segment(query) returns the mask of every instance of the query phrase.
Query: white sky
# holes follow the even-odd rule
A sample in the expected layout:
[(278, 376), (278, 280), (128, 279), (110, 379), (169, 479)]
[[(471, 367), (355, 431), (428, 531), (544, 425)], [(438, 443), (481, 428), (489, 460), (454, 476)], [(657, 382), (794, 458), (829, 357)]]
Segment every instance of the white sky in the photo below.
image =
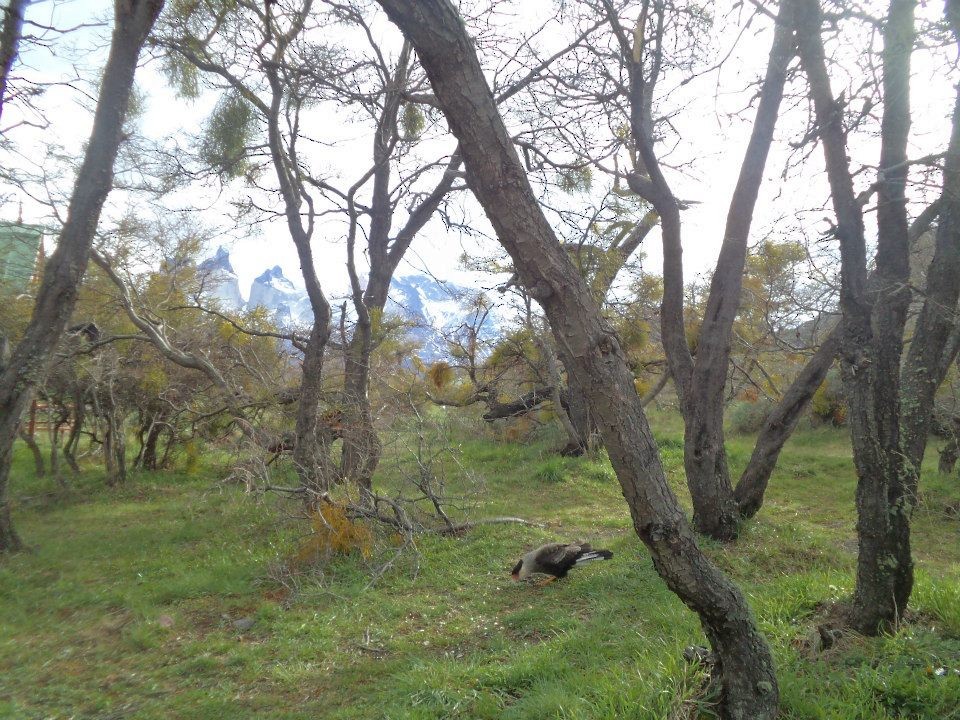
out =
[[(741, 120), (730, 116), (745, 105), (744, 88), (762, 73), (769, 47), (769, 21), (759, 22), (760, 32), (749, 30), (718, 76), (712, 72), (686, 86), (683, 96), (688, 107), (673, 119), (680, 141), (670, 160), (693, 160), (691, 167), (667, 175), (679, 197), (698, 202), (683, 215), (686, 276), (688, 280), (713, 266), (722, 236), (726, 210), (749, 134), (752, 109)], [(779, 177), (789, 150), (784, 141), (800, 137), (804, 113), (795, 111), (781, 120), (778, 140), (771, 155), (752, 233), (754, 242), (768, 233), (790, 236), (802, 211), (824, 204), (826, 196), (820, 151), (815, 152), (803, 171), (785, 182)], [(79, 155), (89, 132), (91, 101), (73, 88), (51, 87), (40, 101), (52, 125), (42, 132), (20, 127), (10, 135), (28, 158), (43, 158), (43, 145), (60, 144), (68, 155)], [(914, 62), (914, 156), (941, 150), (947, 141), (953, 89), (937, 58), (917, 53)], [(136, 80), (147, 102), (140, 126), (145, 135), (156, 138), (179, 135), (182, 142), (195, 135), (216, 99), (211, 93), (192, 103), (177, 98), (167, 86), (155, 62), (141, 68)], [(214, 237), (210, 242), (211, 253), (221, 241), (228, 246), (245, 297), (253, 277), (277, 263), (294, 283), (302, 287), (297, 257), (283, 221), (277, 219), (255, 237)], [(103, 62), (108, 28), (79, 31), (70, 37), (72, 61), (53, 57), (41, 48), (25, 52), (18, 72), (51, 82), (68, 80), (75, 72), (82, 77), (96, 77)], [(429, 267), (435, 276), (464, 284), (494, 285), (493, 280), (461, 271), (457, 262), (464, 249), (460, 235), (447, 233), (436, 219), (417, 238), (399, 275)], [(105, 0), (38, 0), (29, 7), (27, 18), (41, 24), (64, 27), (111, 17), (113, 4)], [(344, 140), (340, 149), (326, 149), (318, 162), (350, 179), (366, 168), (370, 141), (356, 126), (345, 125), (329, 117), (327, 134)], [(318, 230), (314, 250), (318, 272), (329, 294), (341, 294), (346, 288), (341, 224), (331, 222)], [(199, 215), (204, 225), (226, 227), (227, 204), (213, 189), (192, 187), (184, 192), (192, 200), (209, 206)], [(13, 201), (0, 208), (0, 218), (13, 219), (22, 200), (25, 221), (42, 222), (50, 218), (47, 209), (15, 193)], [(649, 270), (660, 270), (659, 236), (655, 233), (643, 244)], [(872, 141), (850, 149), (856, 160), (875, 164), (878, 150)], [(735, 38), (716, 30), (711, 42), (718, 56), (730, 47)], [(831, 213), (820, 212), (802, 216), (811, 236), (824, 226), (817, 222)], [(516, 2), (533, 20), (549, 3)], [(932, 15), (941, 12), (940, 2), (921, 10)], [(3, 126), (7, 128), (14, 119), (5, 112)], [(358, 151), (363, 159), (359, 169), (354, 159)], [(842, 88), (842, 78), (834, 83), (835, 92)]]

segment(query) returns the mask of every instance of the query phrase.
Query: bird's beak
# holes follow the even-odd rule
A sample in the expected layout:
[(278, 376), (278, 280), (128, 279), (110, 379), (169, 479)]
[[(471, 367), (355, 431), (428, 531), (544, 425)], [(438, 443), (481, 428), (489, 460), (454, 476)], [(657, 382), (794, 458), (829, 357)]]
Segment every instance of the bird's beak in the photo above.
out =
[(519, 574), (517, 573), (513, 573), (512, 572), (511, 577), (514, 582), (518, 582), (519, 580)]

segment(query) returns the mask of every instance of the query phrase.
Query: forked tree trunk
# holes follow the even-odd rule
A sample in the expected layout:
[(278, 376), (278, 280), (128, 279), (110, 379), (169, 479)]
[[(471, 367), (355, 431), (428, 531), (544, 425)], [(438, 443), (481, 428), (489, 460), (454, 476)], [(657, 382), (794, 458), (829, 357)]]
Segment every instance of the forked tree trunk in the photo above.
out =
[(678, 502), (669, 487), (625, 357), (614, 332), (602, 318), (598, 304), (545, 219), (494, 102), (464, 23), (448, 0), (422, 0), (414, 4), (400, 0), (378, 0), (390, 17), (413, 43), (454, 134), (460, 142), (470, 184), (509, 255), (524, 287), (543, 306), (568, 373), (584, 388), (629, 507), (635, 530), (652, 554), (655, 567), (671, 589), (700, 616), (706, 634), (721, 660), (722, 710), (726, 718), (764, 720), (777, 714), (778, 692), (771, 654), (739, 589), (704, 556)]
[[(741, 518), (751, 518), (762, 505), (764, 494), (782, 448), (793, 432), (799, 419), (808, 406), (839, 353), (842, 340), (842, 325), (837, 323), (805, 365), (779, 402), (769, 414), (757, 438), (753, 453), (738, 482), (735, 493)], [(930, 227), (939, 214), (942, 201), (938, 200), (926, 207), (914, 220), (909, 229), (908, 238), (912, 247)], [(951, 334), (943, 353), (938, 373), (941, 383), (960, 348), (960, 332)], [(867, 280), (869, 286), (876, 283), (876, 276), (873, 272)]]
[(910, 115), (910, 59), (914, 37), (914, 0), (892, 0), (883, 28), (882, 80), (884, 97), (878, 191), (878, 244), (874, 282), (868, 282), (863, 212), (855, 194), (847, 154), (842, 104), (832, 94), (821, 35), (822, 15), (818, 0), (801, 0), (797, 24), (798, 45), (802, 64), (808, 78), (837, 222), (836, 232), (841, 252), (842, 369), (858, 484), (856, 492), (859, 548), (856, 583), (849, 620), (853, 628), (867, 635), (895, 628), (906, 609), (913, 583), (909, 516), (914, 503), (915, 467), (907, 460), (902, 441), (901, 350), (909, 300), (909, 232), (906, 215), (905, 192)]
[[(696, 359), (692, 358), (686, 338), (680, 214), (678, 202), (663, 174), (653, 148), (648, 110), (652, 81), (645, 80), (644, 57), (639, 46), (632, 47), (609, 1), (604, 0), (608, 15), (618, 33), (630, 74), (631, 130), (648, 175), (643, 178), (635, 173), (629, 177), (631, 189), (650, 201), (660, 214), (664, 249), (664, 294), (660, 313), (664, 346), (680, 399), (685, 427), (684, 466), (694, 508), (694, 525), (698, 531), (721, 541), (736, 538), (739, 515), (726, 459), (723, 428), (724, 394), (730, 357), (732, 330), (741, 299), (742, 281), (752, 219), (784, 91), (788, 66), (795, 53), (792, 22), (793, 5), (787, 0), (781, 3), (751, 136), (730, 203), (723, 240), (698, 338)], [(662, 8), (658, 11), (658, 36), (663, 27)]]
[(92, 130), (69, 204), (68, 213), (55, 250), (46, 264), (31, 319), (21, 341), (13, 352), (8, 366), (0, 377), (0, 553), (19, 549), (22, 544), (12, 525), (9, 508), (8, 485), (13, 443), (20, 418), (32, 388), (44, 379), (51, 354), (61, 337), (75, 305), (78, 289), (86, 269), (91, 245), (102, 207), (113, 181), (113, 166), (122, 136), (122, 126), (141, 48), (163, 6), (163, 0), (118, 0), (115, 4), (115, 23), (109, 56), (104, 71)]

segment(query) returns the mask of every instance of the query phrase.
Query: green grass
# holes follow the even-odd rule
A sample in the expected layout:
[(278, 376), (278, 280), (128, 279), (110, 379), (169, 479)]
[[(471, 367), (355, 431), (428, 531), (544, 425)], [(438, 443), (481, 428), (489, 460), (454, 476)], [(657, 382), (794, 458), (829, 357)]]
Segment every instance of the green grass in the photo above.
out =
[[(100, 470), (90, 466), (68, 494), (53, 493), (52, 481), (34, 479), (28, 456), (19, 448), (14, 473), (15, 519), (32, 551), (0, 561), (0, 718), (367, 718), (644, 719), (683, 717), (698, 703), (706, 714), (710, 698), (699, 698), (703, 678), (681, 659), (684, 646), (705, 643), (696, 619), (661, 583), (633, 530), (616, 480), (604, 459), (556, 459), (548, 439), (505, 446), (463, 431), (462, 462), (486, 481), (478, 515), (521, 515), (545, 526), (485, 525), (460, 538), (421, 537), (417, 562), (409, 555), (368, 590), (370, 573), (361, 557), (344, 557), (325, 568), (321, 578), (301, 577), (295, 598), (273, 579), (270, 568), (293, 551), (304, 528), (289, 517), (294, 508), (273, 497), (259, 501), (217, 481), (226, 471), (207, 463), (195, 477), (176, 473), (136, 473), (124, 489), (104, 489)], [(910, 622), (889, 638), (867, 639), (848, 636), (820, 656), (805, 650), (819, 605), (850, 593), (855, 559), (854, 479), (846, 435), (840, 430), (803, 431), (788, 445), (760, 513), (733, 547), (705, 543), (711, 556), (740, 582), (776, 652), (785, 719), (960, 718), (960, 521), (943, 509), (960, 498), (960, 482), (925, 473), (923, 506), (915, 514), (914, 541), (918, 575)], [(511, 583), (506, 573), (523, 550), (547, 539), (588, 539), (615, 552), (614, 561), (590, 565), (561, 582), (536, 589)], [(652, 418), (669, 476), (684, 504), (681, 431), (677, 417), (664, 414)], [(736, 468), (749, 458), (751, 438), (732, 438), (729, 457)], [(250, 631), (238, 632), (231, 622), (245, 616), (256, 620)]]

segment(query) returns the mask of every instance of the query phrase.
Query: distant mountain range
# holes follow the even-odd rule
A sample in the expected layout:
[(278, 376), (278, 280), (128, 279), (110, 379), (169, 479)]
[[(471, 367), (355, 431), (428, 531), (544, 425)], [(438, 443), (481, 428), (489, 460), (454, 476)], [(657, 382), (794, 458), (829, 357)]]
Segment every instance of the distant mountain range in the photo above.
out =
[[(422, 273), (393, 278), (386, 311), (408, 318), (414, 326), (410, 333), (422, 346), (419, 356), (427, 362), (443, 357), (446, 349), (443, 334), (452, 332), (470, 319), (470, 312), (466, 301), (476, 290), (437, 280)], [(220, 302), (224, 308), (232, 310), (245, 310), (262, 307), (270, 311), (278, 325), (288, 328), (310, 326), (313, 319), (312, 309), (306, 292), (297, 288), (284, 274), (279, 265), (267, 269), (252, 281), (247, 301), (241, 295), (239, 281), (230, 261), (229, 251), (221, 245), (214, 255), (200, 262), (197, 266), (207, 296)], [(505, 318), (493, 311), (484, 328), (484, 334), (491, 338), (498, 334)]]

